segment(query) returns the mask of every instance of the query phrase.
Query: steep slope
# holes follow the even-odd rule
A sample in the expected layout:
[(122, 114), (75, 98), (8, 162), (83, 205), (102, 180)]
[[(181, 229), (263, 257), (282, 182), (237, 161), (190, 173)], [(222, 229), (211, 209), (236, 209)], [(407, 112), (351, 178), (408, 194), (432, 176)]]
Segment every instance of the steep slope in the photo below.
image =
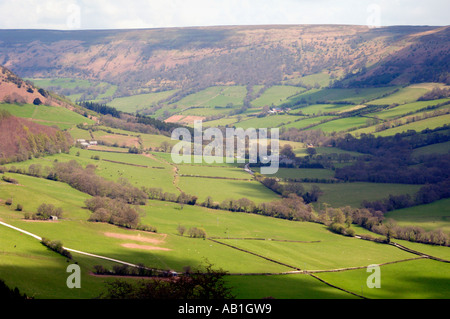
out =
[(347, 82), (348, 86), (354, 86), (394, 85), (398, 84), (428, 82), (438, 82), (450, 84), (450, 27), (443, 27), (435, 30), (409, 35), (405, 39), (406, 46), (400, 50), (388, 56), (372, 66), (364, 69), (358, 74), (350, 76), (348, 81), (343, 81), (343, 84)]
[[(448, 65), (441, 65), (449, 46), (448, 36), (450, 27), (388, 27), (373, 29), (363, 26), (325, 25), (273, 25), (269, 26), (241, 26), (124, 30), (80, 31), (6, 30), (0, 30), (0, 63), (24, 77), (71, 77), (100, 80), (120, 85), (118, 94), (126, 95), (130, 90), (141, 88), (152, 90), (178, 88), (196, 90), (214, 85), (233, 84), (243, 85), (254, 84), (268, 85), (314, 73), (325, 71), (334, 79), (353, 74), (363, 75), (371, 68), (373, 72), (367, 75), (375, 78), (395, 64), (392, 78), (383, 82), (407, 83), (427, 79), (447, 80)], [(401, 76), (405, 72), (411, 75), (423, 71), (432, 61), (436, 62), (433, 68), (427, 69), (426, 77)], [(401, 65), (411, 66), (411, 62), (416, 59), (418, 55), (428, 57), (412, 69)], [(415, 55), (408, 56), (412, 49)]]
[(30, 83), (22, 79), (6, 68), (0, 65), (0, 102), (24, 104), (33, 104), (38, 105), (42, 104), (50, 106), (59, 106), (69, 108), (74, 108), (71, 104), (43, 89), (39, 89), (35, 87)]
[(39, 124), (25, 119), (12, 116), (7, 111), (0, 111), (0, 164), (11, 162), (21, 161), (29, 159), (35, 156), (39, 156), (47, 154), (53, 154), (63, 152), (68, 152), (73, 143), (72, 139), (67, 132), (63, 132), (56, 128)]

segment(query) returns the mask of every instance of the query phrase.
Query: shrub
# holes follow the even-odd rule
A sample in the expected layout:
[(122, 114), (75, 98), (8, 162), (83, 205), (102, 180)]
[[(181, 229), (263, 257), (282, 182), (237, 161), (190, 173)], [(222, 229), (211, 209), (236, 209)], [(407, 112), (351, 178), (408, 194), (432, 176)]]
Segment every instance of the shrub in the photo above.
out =
[(5, 203), (6, 205), (11, 206), (13, 202), (12, 198), (10, 198), (6, 200)]
[(41, 240), (41, 243), (45, 246), (56, 252), (69, 259), (72, 259), (72, 256), (70, 252), (65, 249), (64, 250), (63, 244), (59, 241), (51, 241), (47, 238), (43, 237)]
[(23, 210), (23, 206), (21, 204), (17, 204), (16, 209), (16, 211), (22, 211)]
[(147, 232), (152, 232), (157, 233), (157, 228), (153, 226), (147, 225), (138, 225), (136, 229), (139, 230)]
[(2, 179), (3, 181), (14, 184), (19, 184), (19, 182), (15, 179), (7, 176), (3, 176)]
[(62, 208), (57, 208), (52, 204), (48, 204), (42, 203), (38, 208), (37, 213), (33, 215), (33, 219), (39, 219), (44, 220), (48, 219), (52, 216), (57, 216), (55, 217), (61, 218), (63, 214), (63, 212)]
[(181, 225), (180, 224), (177, 228), (178, 233), (182, 236), (183, 236), (186, 230), (187, 229), (183, 226)]
[(204, 238), (206, 237), (206, 233), (204, 229), (199, 228), (195, 227), (193, 227), (189, 229), (187, 233), (189, 237), (194, 238)]

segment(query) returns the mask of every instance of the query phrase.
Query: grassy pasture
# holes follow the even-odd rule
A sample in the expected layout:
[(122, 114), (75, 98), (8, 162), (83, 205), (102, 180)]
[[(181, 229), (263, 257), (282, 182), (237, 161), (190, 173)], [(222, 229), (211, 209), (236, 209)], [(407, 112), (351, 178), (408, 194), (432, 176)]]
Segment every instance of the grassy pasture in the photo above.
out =
[(306, 90), (304, 88), (292, 86), (276, 85), (269, 88), (259, 97), (255, 99), (251, 102), (255, 107), (273, 106), (271, 105), (277, 106), (281, 104), (285, 101), (291, 96), (298, 94)]
[(319, 116), (317, 117), (297, 117), (298, 121), (291, 121), (291, 123), (282, 126), (287, 129), (292, 127), (295, 128), (299, 129), (303, 129), (311, 125), (314, 130), (314, 126), (319, 124), (321, 121), (331, 119), (334, 117), (332, 116)]
[(274, 259), (298, 268), (308, 270), (327, 270), (351, 267), (366, 266), (375, 263), (381, 263), (410, 258), (411, 254), (393, 247), (388, 246), (358, 239), (345, 237), (327, 238), (329, 236), (323, 235), (319, 242), (308, 243), (267, 241), (224, 239), (220, 240), (231, 245), (265, 256), (269, 256)]
[(381, 98), (370, 101), (368, 104), (383, 105), (390, 105), (395, 103), (400, 104), (410, 103), (415, 101), (429, 90), (424, 88), (410, 87), (405, 87), (407, 88), (402, 88), (398, 91), (386, 97)]
[[(332, 153), (339, 154), (348, 154), (352, 156), (359, 156), (364, 154), (352, 151), (348, 151), (344, 150), (334, 147), (315, 147), (317, 153), (315, 154), (320, 155), (334, 154)], [(304, 148), (300, 148), (294, 149), (294, 153), (298, 156), (307, 156), (307, 149), (305, 146)]]
[(65, 269), (69, 265), (65, 258), (49, 250), (32, 237), (23, 235), (18, 232), (0, 225), (1, 229), (0, 244), (1, 249), (0, 256), (0, 276), (9, 287), (18, 287), (21, 293), (26, 293), (27, 295), (36, 299), (62, 299), (95, 298), (102, 292), (104, 282), (111, 279), (94, 277), (89, 274), (95, 264), (102, 264), (111, 268), (111, 263), (104, 261), (100, 262), (96, 259), (81, 255), (73, 254), (74, 257), (81, 269), (81, 275), (82, 289), (69, 289), (66, 284), (68, 274)]
[(22, 105), (12, 104), (0, 103), (0, 110), (6, 110), (15, 116), (19, 117), (28, 118), (37, 123), (50, 126), (56, 125), (61, 129), (66, 129), (73, 128), (76, 124), (83, 123), (93, 124), (95, 122), (79, 114), (62, 107), (56, 107), (41, 105), (35, 106), (37, 105), (26, 104)]
[(450, 272), (447, 264), (432, 260), (415, 260), (381, 266), (380, 271), (381, 288), (375, 288), (369, 289), (366, 284), (367, 279), (370, 274), (365, 269), (361, 269), (341, 272), (316, 274), (321, 278), (332, 284), (337, 284), (345, 289), (369, 298), (394, 299), (444, 299), (448, 298), (450, 291)]
[[(39, 235), (60, 240), (68, 247), (136, 263), (140, 262), (157, 268), (181, 270), (185, 265), (198, 266), (206, 257), (211, 263), (232, 273), (259, 272), (283, 272), (291, 269), (213, 242), (188, 238), (177, 234), (176, 227), (180, 224), (186, 227), (203, 227), (209, 236), (228, 237), (249, 237), (311, 241), (320, 240), (320, 243), (291, 243), (271, 241), (242, 241), (230, 239), (220, 240), (242, 248), (305, 269), (330, 269), (338, 267), (366, 265), (407, 258), (411, 255), (392, 247), (340, 236), (330, 232), (322, 225), (311, 223), (293, 222), (256, 215), (227, 212), (186, 205), (182, 209), (175, 203), (151, 201), (143, 207), (142, 222), (158, 227), (158, 235), (122, 229), (108, 224), (86, 222), (89, 212), (82, 208), (84, 199), (90, 197), (60, 183), (16, 174), (7, 174), (19, 180), (20, 186), (0, 183), (0, 198), (13, 197), (15, 202), (21, 201), (27, 211), (33, 211), (42, 199), (64, 208), (65, 218), (57, 222), (29, 222), (21, 220), (21, 214), (1, 205), (0, 219)], [(42, 269), (43, 279), (47, 270), (60, 273), (55, 280), (45, 281), (51, 286), (61, 285), (60, 280), (66, 278), (65, 268), (67, 264), (63, 258), (55, 264), (37, 257), (34, 249), (25, 254), (30, 266), (25, 268), (25, 260), (19, 255), (2, 264), (0, 271), (10, 271), (7, 265), (22, 266), (22, 274), (12, 276), (8, 284), (19, 287), (23, 292), (37, 291), (42, 283), (39, 279), (24, 281), (38, 275)], [(275, 297), (298, 298), (302, 296), (341, 297), (345, 298), (349, 296), (302, 275), (265, 277), (261, 282), (262, 286), (270, 282), (273, 287), (271, 295)], [(59, 286), (52, 290), (40, 290), (36, 296), (45, 298), (59, 295), (71, 298), (90, 298), (102, 289), (103, 279), (87, 275), (82, 279), (89, 291), (81, 290), (74, 297), (67, 288)], [(107, 237), (104, 233), (111, 233), (147, 237), (164, 236), (164, 242), (157, 246), (171, 250), (147, 250), (140, 248), (127, 248), (121, 245), (131, 242), (127, 239)], [(236, 285), (239, 298), (256, 296), (250, 289), (256, 284), (251, 277), (230, 276), (226, 278), (231, 285)], [(108, 159), (137, 164), (147, 163), (147, 158), (138, 155), (105, 153)], [(107, 263), (74, 255), (86, 274), (94, 265)], [(91, 151), (81, 150), (78, 160), (90, 162)], [(201, 188), (208, 189), (213, 197), (212, 186), (200, 178), (189, 178), (193, 180), (200, 180)], [(306, 286), (296, 289), (294, 283), (307, 282)], [(220, 192), (231, 194), (221, 182)], [(0, 243), (1, 248), (12, 245), (2, 239)], [(58, 154), (59, 158), (69, 157), (74, 155)], [(266, 295), (269, 290), (263, 289), (258, 292)], [(130, 240), (136, 244), (143, 244), (137, 240)], [(97, 161), (101, 170), (103, 161)], [(241, 186), (231, 185), (235, 190)], [(264, 195), (265, 202), (270, 198)], [(55, 157), (50, 157), (49, 162)], [(35, 245), (40, 245), (36, 240)]]
[(414, 149), (413, 152), (413, 156), (418, 156), (427, 154), (431, 154), (435, 153), (440, 154), (448, 154), (450, 151), (450, 141), (442, 143), (438, 143), (422, 147)]
[(277, 195), (258, 182), (254, 181), (228, 180), (222, 179), (202, 178), (180, 177), (178, 186), (186, 193), (198, 196), (200, 202), (205, 201), (208, 196), (212, 196), (213, 200), (219, 203), (227, 199), (239, 199), (245, 197), (256, 203), (266, 202), (280, 199)]
[(450, 219), (450, 199), (443, 199), (438, 201), (428, 204), (411, 207), (392, 211), (386, 213), (384, 217), (393, 219), (401, 226), (418, 226), (427, 231), (441, 229), (450, 235), (450, 227), (449, 223)]
[(298, 119), (301, 119), (302, 117), (285, 114), (278, 115), (268, 115), (264, 117), (260, 118), (256, 117), (252, 117), (248, 119), (242, 120), (241, 122), (233, 124), (236, 127), (240, 127), (244, 129), (253, 128), (272, 128), (280, 126), (284, 123), (292, 122)]
[(440, 100), (426, 101), (421, 101), (404, 104), (391, 108), (381, 111), (369, 114), (366, 116), (375, 116), (381, 119), (385, 119), (385, 120), (394, 118), (400, 116), (404, 115), (411, 112), (415, 112), (428, 106), (432, 106), (449, 101), (450, 99), (438, 99)]
[(374, 133), (375, 136), (382, 136), (395, 135), (396, 133), (400, 133), (405, 132), (409, 130), (415, 130), (417, 133), (428, 128), (433, 129), (450, 123), (450, 114), (446, 114), (441, 116), (428, 118), (423, 120), (418, 121), (403, 125), (382, 131)]
[(206, 107), (223, 106), (223, 107), (230, 103), (236, 106), (243, 105), (243, 100), (246, 94), (246, 90), (245, 86), (213, 86), (196, 93), (188, 95), (179, 101), (175, 103), (173, 103), (183, 108), (194, 106), (202, 106)]
[(290, 113), (296, 114), (295, 113), (300, 111), (304, 114), (309, 115), (313, 115), (328, 112), (338, 113), (339, 112), (353, 107), (353, 105), (327, 104), (312, 104), (314, 105), (310, 105), (296, 109), (291, 110)]
[(367, 121), (367, 118), (362, 117), (358, 117), (354, 116), (356, 117), (349, 117), (333, 120), (325, 123), (319, 124), (311, 128), (312, 129), (319, 129), (325, 132), (336, 132), (348, 130), (363, 125), (365, 125)]
[(246, 172), (242, 169), (237, 167), (227, 166), (210, 166), (190, 164), (177, 164), (178, 173), (182, 175), (204, 176), (219, 177), (227, 178), (246, 179), (252, 179), (252, 176)]
[(117, 109), (124, 112), (132, 113), (137, 112), (146, 108), (149, 108), (161, 101), (169, 97), (177, 91), (175, 90), (169, 90), (171, 91), (166, 91), (154, 93), (140, 94), (127, 97), (122, 97), (113, 99), (112, 101), (107, 103), (108, 105)]
[(92, 86), (92, 82), (88, 80), (69, 78), (33, 78), (28, 80), (32, 81), (36, 86), (45, 88), (50, 87), (57, 87), (64, 88), (73, 89), (77, 87), (82, 88), (88, 88)]
[[(324, 169), (310, 169), (300, 168), (296, 169), (290, 168), (279, 168), (277, 173), (273, 176), (283, 179), (293, 179), (312, 178), (327, 179), (331, 179), (334, 177), (334, 173), (332, 170)], [(258, 173), (261, 169), (257, 169)]]
[(323, 191), (323, 195), (319, 197), (318, 204), (326, 203), (334, 207), (341, 207), (345, 206), (360, 207), (363, 200), (372, 201), (387, 198), (390, 194), (396, 195), (405, 194), (413, 194), (418, 191), (421, 185), (372, 183), (360, 182), (355, 182), (351, 183), (327, 184), (320, 184), (308, 183), (303, 184), (308, 191), (308, 186), (316, 185)]
[(237, 123), (236, 125), (238, 125), (237, 120), (238, 121), (236, 117), (227, 117), (229, 116), (225, 117), (215, 120), (203, 122), (203, 126), (206, 127), (212, 127), (227, 126), (227, 125), (231, 126), (236, 123)]
[[(36, 78), (34, 79), (30, 79), (36, 86), (48, 89), (49, 88), (56, 88), (57, 91), (60, 91), (64, 89), (82, 89), (95, 88), (100, 90), (104, 90), (106, 91), (95, 96), (95, 101), (101, 102), (102, 100), (113, 96), (117, 89), (117, 86), (104, 82), (71, 78)], [(82, 97), (82, 93), (77, 93), (68, 96), (69, 99), (74, 102)]]
[(292, 101), (299, 101), (304, 98), (308, 103), (313, 103), (329, 101), (331, 102), (336, 101), (346, 101), (351, 103), (360, 104), (377, 98), (389, 93), (393, 91), (397, 87), (381, 87), (379, 88), (373, 88), (351, 89), (333, 89), (329, 88), (318, 90), (320, 89), (313, 89), (306, 92), (298, 95), (289, 99)]
[(229, 276), (225, 278), (231, 287), (236, 287), (233, 291), (236, 295), (238, 299), (259, 299), (271, 297), (279, 299), (338, 299), (357, 298), (352, 295), (337, 289), (334, 289), (315, 279), (310, 276), (304, 275), (283, 275), (281, 276)]

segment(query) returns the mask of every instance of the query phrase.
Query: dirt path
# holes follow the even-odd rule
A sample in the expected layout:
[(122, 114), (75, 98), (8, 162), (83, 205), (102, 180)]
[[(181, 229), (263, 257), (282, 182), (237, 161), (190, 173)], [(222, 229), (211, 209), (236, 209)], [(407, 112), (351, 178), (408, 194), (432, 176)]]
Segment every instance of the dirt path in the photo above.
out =
[(142, 155), (152, 159), (160, 163), (172, 166), (173, 176), (173, 178), (172, 183), (177, 190), (181, 193), (183, 193), (183, 191), (179, 188), (178, 184), (179, 180), (178, 167), (173, 163), (167, 161), (163, 159), (160, 159), (156, 157), (152, 154), (142, 154)]

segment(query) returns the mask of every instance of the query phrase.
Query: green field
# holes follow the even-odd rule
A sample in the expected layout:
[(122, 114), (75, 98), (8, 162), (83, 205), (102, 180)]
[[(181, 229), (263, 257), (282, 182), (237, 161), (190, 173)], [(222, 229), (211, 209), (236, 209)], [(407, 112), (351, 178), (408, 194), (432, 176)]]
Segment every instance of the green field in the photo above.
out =
[(251, 102), (253, 106), (259, 107), (270, 106), (277, 106), (281, 104), (285, 101), (291, 96), (298, 94), (306, 90), (300, 87), (288, 86), (281, 86), (277, 85), (271, 87), (265, 91), (264, 91), (262, 95)]
[[(326, 179), (330, 179), (334, 178), (334, 171), (327, 169), (314, 169), (296, 168), (298, 169), (290, 168), (279, 168), (277, 172), (274, 176), (283, 179), (296, 179), (311, 178)], [(259, 169), (256, 171), (260, 171)]]
[(325, 132), (333, 132), (344, 131), (357, 127), (361, 126), (366, 124), (367, 120), (367, 118), (361, 117), (350, 117), (346, 118), (338, 119), (321, 124), (315, 126), (310, 129), (319, 129)]
[(174, 104), (179, 105), (177, 106), (183, 108), (195, 106), (211, 107), (218, 106), (224, 107), (228, 105), (239, 106), (243, 104), (243, 100), (246, 94), (246, 90), (245, 86), (214, 86), (193, 94), (187, 96)]
[(308, 115), (316, 115), (327, 112), (328, 113), (336, 113), (353, 107), (353, 105), (328, 104), (313, 104), (315, 105), (310, 105), (296, 109), (291, 110), (289, 113), (294, 114), (301, 111), (303, 114)]
[(449, 142), (439, 143), (434, 144), (423, 147), (417, 148), (413, 150), (413, 154), (414, 156), (418, 156), (428, 154), (448, 154), (450, 151), (450, 140)]
[[(176, 203), (153, 201), (142, 207), (142, 222), (157, 227), (159, 233), (153, 234), (123, 229), (107, 224), (86, 222), (90, 213), (84, 208), (84, 200), (90, 197), (61, 183), (23, 175), (6, 173), (19, 181), (19, 186), (0, 182), (0, 199), (13, 198), (13, 204), (10, 208), (0, 203), (0, 219), (38, 235), (61, 241), (67, 247), (134, 263), (142, 263), (152, 267), (181, 271), (186, 265), (197, 266), (206, 258), (213, 264), (226, 270), (231, 274), (240, 273), (284, 273), (294, 269), (266, 260), (254, 255), (266, 256), (288, 265), (302, 269), (321, 270), (359, 266), (401, 260), (415, 256), (393, 247), (341, 236), (328, 231), (325, 226), (313, 223), (295, 222), (256, 215), (221, 211), (186, 205), (182, 208)], [(74, 258), (80, 265), (83, 272), (83, 288), (75, 293), (65, 287), (65, 259), (49, 251), (32, 238), (7, 230), (8, 235), (0, 238), (0, 278), (5, 276), (13, 267), (21, 269), (21, 273), (8, 277), (7, 284), (18, 287), (24, 292), (39, 298), (93, 298), (103, 290), (103, 280), (88, 273), (96, 263), (111, 267), (111, 262), (74, 254)], [(94, 163), (100, 176), (114, 180), (124, 176), (137, 186), (154, 186), (175, 192), (173, 167), (168, 153), (155, 153), (150, 157), (139, 155), (99, 152), (73, 149), (69, 154), (61, 154), (8, 165), (25, 168), (32, 163), (40, 163), (44, 166), (50, 166), (54, 160), (63, 161), (74, 159), (83, 164)], [(356, 297), (333, 288), (305, 274), (292, 275), (254, 276), (227, 276), (227, 280), (239, 298), (248, 298), (270, 296), (277, 298), (350, 298)], [(180, 177), (175, 185), (187, 193), (195, 194), (202, 200), (209, 195), (217, 202), (231, 197), (237, 198), (246, 197), (258, 203), (278, 199), (275, 194), (257, 182), (251, 181), (189, 177)], [(374, 198), (395, 190), (401, 192), (413, 190), (407, 185), (384, 185), (365, 183), (349, 183), (345, 184), (319, 184), (324, 191), (323, 200), (330, 204), (345, 205), (360, 199)], [(238, 178), (250, 176), (235, 164), (208, 165), (180, 164), (177, 172), (184, 174)], [(22, 219), (23, 213), (14, 211), (15, 204), (20, 203), (26, 212), (34, 212), (43, 201), (64, 209), (63, 219), (56, 222), (30, 222)], [(178, 225), (204, 228), (209, 236), (229, 238), (263, 238), (272, 240), (252, 240), (218, 239), (223, 243), (245, 250), (239, 250), (207, 240), (193, 239), (178, 235), (176, 229)], [(297, 170), (310, 176), (331, 176), (331, 170)], [(165, 251), (149, 247), (141, 238), (165, 238), (157, 246)], [(431, 293), (423, 286), (420, 294), (426, 296)], [(44, 280), (51, 289), (40, 289)], [(293, 175), (286, 169), (281, 169), (280, 174)], [(134, 236), (139, 233), (139, 237), (118, 238), (119, 235)], [(93, 154), (100, 156), (100, 160), (90, 159)], [(276, 239), (302, 242), (281, 242)], [(440, 249), (436, 248), (438, 254), (445, 255)], [(60, 273), (50, 279), (52, 272)], [(260, 289), (254, 290), (255, 285), (261, 285)]]
[(117, 90), (118, 86), (105, 82), (72, 78), (34, 78), (29, 80), (37, 86), (54, 91), (62, 95), (66, 95), (72, 102), (75, 102), (81, 98), (83, 94), (83, 90), (93, 90), (97, 93), (88, 94), (87, 99), (102, 103), (104, 99), (111, 98)]
[(268, 115), (264, 117), (260, 118), (256, 117), (253, 117), (247, 120), (242, 120), (241, 122), (233, 124), (236, 127), (240, 127), (245, 129), (250, 128), (272, 128), (282, 126), (286, 124), (291, 123), (299, 119), (303, 119), (303, 117), (296, 116), (285, 114), (281, 114), (279, 115)]
[(389, 119), (398, 117), (409, 113), (414, 112), (427, 107), (432, 106), (449, 101), (449, 99), (438, 99), (440, 100), (414, 102), (396, 106), (376, 113), (367, 114), (367, 116), (375, 116), (381, 119)]
[[(122, 182), (126, 180), (137, 188), (157, 188), (177, 196), (182, 192), (197, 196), (197, 206), (159, 200), (149, 200), (138, 208), (142, 224), (156, 226), (156, 233), (133, 230), (106, 223), (89, 222), (90, 213), (84, 201), (92, 197), (61, 182), (9, 172), (0, 175), (0, 220), (40, 236), (61, 241), (65, 247), (126, 262), (164, 270), (182, 271), (186, 266), (195, 267), (207, 262), (228, 272), (226, 280), (238, 298), (245, 299), (270, 297), (292, 299), (367, 298), (382, 299), (450, 298), (448, 263), (425, 258), (390, 245), (336, 234), (320, 223), (292, 221), (255, 214), (211, 209), (199, 205), (209, 196), (217, 203), (231, 199), (247, 198), (257, 204), (274, 201), (284, 201), (282, 197), (266, 187), (243, 169), (243, 163), (210, 163), (203, 157), (200, 163), (173, 163), (170, 152), (156, 151), (164, 141), (172, 145), (178, 142), (165, 135), (144, 134), (99, 126), (92, 132), (95, 140), (107, 142), (108, 146), (98, 145), (95, 150), (72, 148), (68, 154), (62, 153), (3, 165), (7, 167), (26, 170), (32, 164), (41, 164), (44, 177), (53, 163), (74, 160), (84, 166), (91, 164), (96, 166), (95, 174), (107, 180)], [(309, 77), (289, 79), (316, 88), (308, 90), (298, 86), (278, 85), (265, 90), (244, 113), (207, 122), (203, 126), (228, 125), (246, 128), (290, 127), (320, 129), (327, 134), (353, 129), (367, 123), (366, 117), (339, 118), (339, 112), (364, 104), (401, 104), (369, 115), (388, 120), (449, 100), (417, 102), (417, 98), (430, 89), (420, 86), (402, 88), (390, 95), (397, 87), (361, 89), (317, 89), (316, 83), (323, 87), (329, 84), (329, 74), (320, 73)], [(91, 275), (94, 265), (110, 267), (118, 263), (74, 252), (72, 262), (40, 244), (38, 240), (0, 224), (0, 277), (10, 286), (38, 299), (75, 298), (95, 298), (105, 289), (105, 281), (114, 279)], [(359, 208), (362, 202), (384, 199), (390, 195), (415, 194), (423, 185), (370, 183), (365, 182), (333, 183), (301, 183), (306, 192), (316, 185), (323, 191), (317, 203), (311, 204), (314, 215), (327, 204), (335, 208), (347, 206)], [(214, 86), (189, 95), (172, 104), (165, 104), (153, 116), (160, 116), (165, 112), (207, 116), (222, 115), (241, 107), (247, 93), (246, 86)], [(77, 128), (76, 124), (94, 122), (67, 109), (42, 106), (0, 104), (0, 110), (5, 109), (18, 116), (67, 129), (74, 138), (92, 139), (89, 131)], [(384, 217), (392, 219), (400, 226), (418, 226), (427, 231), (439, 229), (450, 235), (448, 198), (433, 203), (387, 212)], [(109, 104), (127, 112), (136, 112), (153, 106), (176, 91), (169, 91), (118, 98)], [(322, 179), (329, 182), (335, 178), (333, 169), (280, 168), (274, 176), (283, 184), (288, 179)], [(327, 167), (347, 165), (363, 154), (326, 146), (325, 141), (310, 161), (320, 156), (329, 160)], [(410, 129), (419, 130), (441, 126), (450, 122), (449, 114), (415, 122), (380, 132), (375, 135), (390, 135)], [(24, 213), (34, 213), (43, 202), (63, 208), (63, 217), (56, 221), (33, 221), (24, 219)], [(303, 98), (307, 101), (304, 107), (292, 110), (290, 114), (255, 117), (265, 105), (281, 105), (285, 102), (298, 101)], [(450, 248), (394, 240), (410, 249), (450, 261)], [(76, 261), (82, 270), (82, 289), (68, 289), (66, 266)], [(369, 289), (365, 283), (369, 275), (366, 268), (372, 264), (381, 265), (381, 289)], [(448, 154), (450, 141), (415, 149), (412, 155), (417, 156), (434, 153)], [(108, 85), (67, 79), (47, 80), (40, 85), (57, 85), (70, 89), (80, 86)], [(207, 238), (193, 238), (178, 233), (177, 226), (203, 228)], [(301, 142), (280, 141), (280, 146), (290, 143), (297, 157), (307, 157), (306, 140)], [(352, 223), (355, 234), (384, 238)], [(143, 147), (144, 154), (127, 153), (130, 146)], [(103, 98), (111, 97), (117, 87), (109, 86)], [(18, 180), (18, 185), (2, 181), (2, 175)], [(321, 112), (336, 112), (336, 116), (317, 116)], [(346, 161), (330, 154), (348, 154)], [(373, 126), (350, 133), (374, 130)], [(23, 205), (23, 211), (15, 210), (18, 204)], [(301, 110), (306, 116), (292, 115)], [(254, 86), (254, 93), (264, 87)], [(334, 104), (344, 100), (350, 104)]]
[(428, 128), (432, 129), (443, 126), (450, 123), (450, 114), (446, 114), (441, 116), (428, 118), (426, 119), (407, 124), (396, 127), (375, 133), (373, 135), (380, 136), (385, 136), (394, 135), (398, 133), (406, 132), (409, 130), (415, 130), (417, 133)]
[(449, 286), (450, 277), (447, 264), (431, 260), (415, 260), (395, 264), (385, 265), (380, 267), (380, 279), (381, 287), (369, 289), (366, 285), (366, 281), (369, 274), (365, 269), (354, 270), (342, 272), (328, 273), (321, 273), (316, 275), (332, 284), (339, 284), (347, 290), (362, 295), (367, 298), (396, 299), (447, 299), (450, 292)]
[(156, 93), (151, 93), (135, 95), (127, 97), (116, 98), (111, 101), (106, 104), (119, 110), (124, 112), (133, 113), (141, 111), (147, 108), (150, 108), (155, 105), (159, 102), (167, 98), (176, 93), (176, 90), (169, 91), (165, 91)]
[(304, 93), (299, 94), (291, 99), (293, 101), (298, 101), (304, 99), (308, 103), (313, 103), (329, 101), (331, 102), (336, 101), (346, 101), (351, 103), (360, 104), (377, 98), (394, 91), (397, 87), (381, 87), (379, 88), (373, 88), (351, 89), (335, 89), (327, 88), (319, 90), (320, 89), (313, 89)]
[(211, 196), (213, 200), (220, 203), (221, 202), (228, 199), (239, 199), (244, 197), (256, 203), (268, 202), (273, 200), (277, 200), (280, 198), (274, 193), (258, 182), (254, 181), (245, 181), (224, 179), (202, 178), (180, 177), (179, 187), (186, 193), (198, 196), (200, 202), (205, 201), (208, 196)]
[(450, 221), (450, 199), (444, 199), (429, 204), (416, 206), (397, 210), (386, 213), (384, 217), (393, 219), (401, 226), (418, 226), (427, 231), (440, 229), (450, 234), (449, 219)]
[(414, 102), (428, 91), (428, 89), (422, 88), (407, 87), (399, 89), (399, 91), (392, 94), (386, 97), (370, 101), (368, 104), (383, 105), (390, 105), (395, 103), (402, 104)]
[(37, 123), (50, 126), (56, 125), (61, 129), (66, 129), (73, 128), (76, 124), (83, 123), (93, 124), (94, 121), (74, 112), (62, 107), (56, 107), (41, 105), (36, 106), (36, 105), (27, 104), (21, 105), (0, 103), (0, 110), (6, 110), (13, 115), (19, 117), (28, 118)]
[(361, 204), (363, 200), (373, 201), (386, 198), (390, 195), (411, 194), (411, 195), (418, 191), (421, 185), (397, 184), (392, 184), (357, 182), (351, 183), (326, 184), (304, 183), (305, 189), (313, 185), (317, 185), (323, 192), (323, 195), (319, 197), (318, 204), (322, 204), (326, 203), (334, 207), (342, 207), (347, 205), (358, 208)]

